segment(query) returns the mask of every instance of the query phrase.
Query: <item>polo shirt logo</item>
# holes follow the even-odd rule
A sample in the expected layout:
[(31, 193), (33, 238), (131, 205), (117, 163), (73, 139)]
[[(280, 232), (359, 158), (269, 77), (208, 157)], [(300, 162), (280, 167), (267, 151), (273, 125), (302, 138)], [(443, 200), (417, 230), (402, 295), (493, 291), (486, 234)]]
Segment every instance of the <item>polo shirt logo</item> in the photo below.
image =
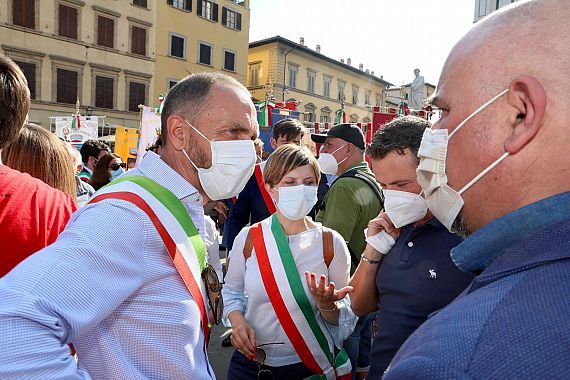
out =
[(436, 274), (435, 269), (430, 269), (428, 270), (430, 277), (431, 278), (436, 279), (437, 277), (437, 272)]

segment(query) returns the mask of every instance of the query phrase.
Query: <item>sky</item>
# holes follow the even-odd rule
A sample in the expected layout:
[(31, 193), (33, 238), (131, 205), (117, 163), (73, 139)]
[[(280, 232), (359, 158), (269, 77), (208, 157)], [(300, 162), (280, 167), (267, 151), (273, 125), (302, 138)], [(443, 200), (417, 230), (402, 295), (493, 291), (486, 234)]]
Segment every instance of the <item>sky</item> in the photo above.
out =
[(383, 75), (384, 79), (397, 86), (411, 82), (414, 77), (413, 69), (419, 68), (426, 82), (436, 85), (447, 55), (454, 45), (473, 25), (475, 1), (470, 0), (251, 0), (250, 5), (251, 11), (250, 42), (279, 35), (298, 43), (300, 37), (304, 37), (305, 45), (313, 49), (320, 43), (322, 54), (337, 60), (351, 58), (354, 68), (362, 63), (379, 77)]

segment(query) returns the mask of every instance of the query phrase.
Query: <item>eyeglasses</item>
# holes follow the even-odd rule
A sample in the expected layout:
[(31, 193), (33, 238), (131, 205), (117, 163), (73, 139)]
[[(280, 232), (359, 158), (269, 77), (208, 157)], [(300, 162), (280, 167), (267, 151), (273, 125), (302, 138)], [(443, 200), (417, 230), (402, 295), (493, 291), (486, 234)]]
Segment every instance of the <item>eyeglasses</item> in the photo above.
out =
[(208, 301), (213, 318), (212, 324), (219, 324), (221, 320), (223, 309), (223, 300), (221, 296), (221, 292), (222, 286), (214, 269), (209, 263), (204, 270), (201, 275), (203, 281), (205, 285)]
[(120, 163), (113, 163), (110, 165), (110, 169), (114, 171), (118, 170), (121, 166), (124, 170), (126, 167), (126, 163), (122, 162)]
[(266, 357), (266, 352), (260, 347), (271, 345), (280, 345), (285, 343), (283, 342), (277, 342), (273, 343), (268, 343), (257, 345), (253, 360), (258, 366), (258, 380), (273, 380), (274, 378), (273, 373), (269, 370), (261, 368), (264, 364)]

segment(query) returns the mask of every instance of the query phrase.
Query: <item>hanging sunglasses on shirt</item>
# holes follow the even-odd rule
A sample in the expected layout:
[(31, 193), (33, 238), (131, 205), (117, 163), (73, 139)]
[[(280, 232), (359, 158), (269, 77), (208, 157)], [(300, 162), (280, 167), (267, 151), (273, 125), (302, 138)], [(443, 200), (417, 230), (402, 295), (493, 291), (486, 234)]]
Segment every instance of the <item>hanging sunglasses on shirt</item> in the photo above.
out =
[(222, 284), (221, 284), (215, 271), (213, 267), (208, 264), (204, 270), (201, 275), (205, 286), (209, 305), (212, 313), (213, 319), (212, 324), (219, 324), (221, 320), (223, 309), (223, 301), (221, 295)]
[(274, 378), (273, 374), (270, 370), (261, 368), (264, 364), (266, 357), (266, 352), (260, 347), (271, 345), (280, 345), (285, 343), (283, 342), (277, 342), (273, 343), (268, 343), (257, 345), (253, 360), (258, 366), (258, 380), (273, 380)]
[(115, 171), (119, 169), (121, 166), (124, 169), (126, 169), (126, 163), (122, 162), (120, 164), (114, 163), (111, 164), (110, 167), (111, 170)]

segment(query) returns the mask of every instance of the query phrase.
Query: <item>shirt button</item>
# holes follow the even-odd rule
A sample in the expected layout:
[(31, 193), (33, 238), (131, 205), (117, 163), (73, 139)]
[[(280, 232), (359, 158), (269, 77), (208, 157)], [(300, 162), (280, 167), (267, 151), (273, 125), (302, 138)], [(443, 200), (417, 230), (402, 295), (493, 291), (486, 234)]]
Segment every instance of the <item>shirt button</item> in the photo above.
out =
[(413, 247), (414, 243), (413, 245), (413, 242), (408, 242), (408, 247), (411, 247), (409, 248)]

